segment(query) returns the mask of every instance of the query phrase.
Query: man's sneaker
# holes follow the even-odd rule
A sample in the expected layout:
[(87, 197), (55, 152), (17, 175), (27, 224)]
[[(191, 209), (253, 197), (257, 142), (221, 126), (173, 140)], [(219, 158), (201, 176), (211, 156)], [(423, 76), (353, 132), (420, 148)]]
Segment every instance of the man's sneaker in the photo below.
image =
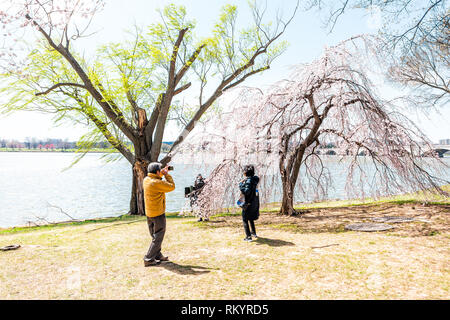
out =
[(144, 259), (144, 266), (146, 267), (159, 265), (161, 261), (159, 260), (154, 259), (148, 260)]
[(256, 239), (258, 238), (257, 234), (255, 232), (253, 235), (253, 233), (250, 235)]
[(251, 237), (247, 237), (243, 239), (245, 240), (244, 241), (248, 242), (252, 242), (253, 241)]

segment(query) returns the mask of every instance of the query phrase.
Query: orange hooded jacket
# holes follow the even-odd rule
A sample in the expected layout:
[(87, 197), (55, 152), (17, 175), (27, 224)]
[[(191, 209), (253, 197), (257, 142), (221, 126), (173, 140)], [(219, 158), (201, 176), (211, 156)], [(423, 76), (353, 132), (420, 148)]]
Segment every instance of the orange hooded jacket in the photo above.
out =
[(167, 173), (165, 177), (166, 181), (163, 181), (162, 178), (155, 174), (149, 173), (147, 177), (143, 180), (144, 197), (145, 209), (146, 216), (151, 217), (156, 217), (165, 213), (166, 206), (165, 199), (165, 193), (173, 191), (175, 189), (175, 185), (172, 177)]

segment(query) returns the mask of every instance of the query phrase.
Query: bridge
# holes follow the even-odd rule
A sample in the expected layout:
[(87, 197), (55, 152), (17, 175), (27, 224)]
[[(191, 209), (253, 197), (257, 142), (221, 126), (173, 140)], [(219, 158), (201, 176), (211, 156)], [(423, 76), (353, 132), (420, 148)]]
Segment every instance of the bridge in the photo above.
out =
[(444, 157), (444, 154), (447, 154), (447, 156), (450, 156), (450, 145), (440, 144), (433, 144), (433, 151), (437, 153), (441, 158)]
[[(428, 152), (423, 153), (423, 156), (428, 156), (432, 154), (433, 153), (437, 153), (440, 158), (444, 157), (445, 156), (450, 157), (450, 145), (440, 144), (433, 144), (432, 150), (426, 151)], [(318, 154), (325, 155), (351, 155), (346, 152), (344, 150), (344, 152), (338, 148), (322, 148), (317, 150)], [(359, 155), (364, 156), (366, 155), (364, 151), (361, 151)]]

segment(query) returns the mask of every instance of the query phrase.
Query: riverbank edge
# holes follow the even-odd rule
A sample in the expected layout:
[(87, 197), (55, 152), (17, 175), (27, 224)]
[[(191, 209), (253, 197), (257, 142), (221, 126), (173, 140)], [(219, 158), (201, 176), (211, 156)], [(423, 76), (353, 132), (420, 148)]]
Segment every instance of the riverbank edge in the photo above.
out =
[[(392, 204), (400, 206), (404, 204), (430, 205), (445, 206), (450, 205), (450, 197), (444, 198), (440, 197), (439, 201), (430, 201), (422, 199), (415, 199), (411, 197), (417, 197), (417, 194), (409, 194), (389, 198), (385, 198), (378, 200), (348, 200), (326, 201), (304, 204), (295, 206), (295, 209), (300, 211), (305, 210), (311, 210), (341, 208), (360, 206), (377, 206), (385, 204)], [(146, 220), (146, 216), (140, 216), (125, 214), (115, 217), (109, 217), (90, 219), (72, 220), (33, 226), (20, 226), (5, 228), (0, 228), (0, 235), (28, 232), (39, 230), (50, 230), (56, 228), (71, 226), (76, 226), (88, 224), (105, 223), (122, 222), (125, 224)], [(239, 208), (224, 208), (225, 212), (214, 215), (210, 218), (218, 217), (235, 216), (241, 214)], [(279, 203), (272, 203), (259, 210), (264, 213), (277, 213), (279, 210)], [(168, 212), (165, 216), (169, 219), (177, 219), (192, 218), (195, 216), (189, 215), (179, 215), (179, 212)], [(446, 191), (450, 191), (450, 184), (442, 187)]]

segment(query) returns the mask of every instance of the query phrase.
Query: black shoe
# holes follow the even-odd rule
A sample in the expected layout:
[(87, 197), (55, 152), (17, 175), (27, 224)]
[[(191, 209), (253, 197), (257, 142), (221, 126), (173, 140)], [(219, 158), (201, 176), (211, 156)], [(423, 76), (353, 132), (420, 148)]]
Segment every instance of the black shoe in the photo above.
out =
[(196, 221), (199, 222), (203, 221), (202, 218), (200, 218)]
[(145, 260), (144, 258), (144, 266), (146, 267), (159, 265), (162, 262), (159, 260), (153, 259), (149, 260)]
[(251, 237), (247, 237), (243, 239), (245, 240), (244, 241), (248, 242), (252, 242), (253, 241)]
[(256, 239), (258, 238), (257, 234), (255, 233), (253, 233), (250, 235)]

